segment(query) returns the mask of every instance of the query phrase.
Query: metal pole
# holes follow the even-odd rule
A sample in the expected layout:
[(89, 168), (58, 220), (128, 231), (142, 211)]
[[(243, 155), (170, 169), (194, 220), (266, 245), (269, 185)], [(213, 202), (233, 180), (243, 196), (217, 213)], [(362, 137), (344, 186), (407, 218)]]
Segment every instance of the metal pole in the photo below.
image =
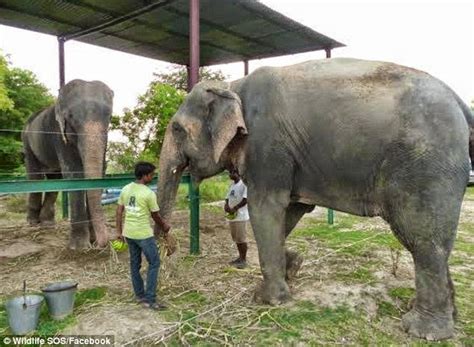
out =
[(64, 56), (65, 58), (64, 45), (65, 41), (62, 37), (58, 37), (59, 58), (59, 87), (62, 88), (65, 84), (65, 67)]
[(331, 58), (331, 48), (326, 48), (325, 50), (326, 54), (326, 58)]
[[(200, 7), (199, 0), (189, 0), (190, 30), (189, 37), (190, 35), (190, 58), (188, 72), (188, 91), (190, 91), (197, 82), (198, 84), (199, 77), (200, 55), (200, 40), (199, 36), (200, 32), (200, 21), (199, 14)], [(190, 238), (190, 254), (198, 254), (200, 250), (199, 241), (199, 189), (195, 187), (192, 177), (189, 184), (190, 214), (190, 225), (191, 229)]]
[[(59, 64), (59, 84), (60, 90), (65, 84), (65, 52), (64, 47), (65, 41), (63, 37), (58, 37)], [(69, 209), (68, 192), (63, 191), (61, 195), (62, 197), (62, 218), (67, 219), (69, 215)]]
[[(334, 210), (332, 209), (328, 209), (327, 220), (328, 218), (328, 224), (332, 225), (333, 223), (334, 225)], [(331, 50), (330, 48), (326, 48), (325, 50), (326, 54), (326, 58), (331, 58)]]
[(247, 76), (249, 72), (249, 64), (248, 60), (244, 60), (244, 75)]

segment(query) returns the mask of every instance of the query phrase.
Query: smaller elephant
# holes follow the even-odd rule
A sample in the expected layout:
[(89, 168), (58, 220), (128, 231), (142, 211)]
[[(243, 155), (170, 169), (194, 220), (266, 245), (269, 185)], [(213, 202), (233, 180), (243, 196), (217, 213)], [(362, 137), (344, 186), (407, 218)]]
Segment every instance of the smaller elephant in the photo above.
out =
[[(107, 141), (107, 133), (113, 106), (113, 92), (107, 85), (99, 81), (88, 82), (76, 79), (62, 87), (55, 105), (49, 107), (31, 116), (25, 125), (22, 136), (27, 174), (29, 179), (80, 178), (101, 178), (105, 172), (105, 156)], [(91, 242), (96, 242), (101, 247), (105, 246), (108, 240), (104, 214), (101, 204), (101, 190), (96, 190), (70, 192), (71, 230), (69, 245), (71, 249), (89, 248)], [(55, 220), (54, 207), (58, 192), (46, 192), (48, 193), (29, 193), (27, 219), (30, 224), (53, 225)]]

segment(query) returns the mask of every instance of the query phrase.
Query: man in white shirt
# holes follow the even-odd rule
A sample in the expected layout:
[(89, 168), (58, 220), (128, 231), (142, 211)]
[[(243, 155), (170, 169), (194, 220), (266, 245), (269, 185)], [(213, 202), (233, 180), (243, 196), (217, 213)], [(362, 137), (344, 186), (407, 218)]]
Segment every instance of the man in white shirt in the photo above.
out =
[(246, 228), (249, 217), (247, 202), (247, 188), (241, 179), (238, 171), (235, 169), (229, 172), (229, 176), (234, 182), (230, 187), (225, 201), (225, 205), (224, 209), (227, 214), (227, 217), (233, 241), (236, 243), (239, 254), (238, 258), (228, 263), (240, 269), (244, 269), (247, 265), (246, 263), (247, 245)]

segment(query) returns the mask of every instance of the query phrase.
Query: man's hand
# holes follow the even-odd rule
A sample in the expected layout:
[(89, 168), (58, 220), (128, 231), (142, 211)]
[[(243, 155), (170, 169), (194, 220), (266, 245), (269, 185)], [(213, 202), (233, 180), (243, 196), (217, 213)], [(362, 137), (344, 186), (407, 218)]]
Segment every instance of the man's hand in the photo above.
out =
[(163, 231), (165, 238), (169, 231), (170, 231), (171, 227), (170, 225), (163, 221), (163, 225), (162, 223), (161, 230)]
[(125, 239), (122, 233), (120, 233), (117, 235), (117, 239), (123, 242), (125, 242)]

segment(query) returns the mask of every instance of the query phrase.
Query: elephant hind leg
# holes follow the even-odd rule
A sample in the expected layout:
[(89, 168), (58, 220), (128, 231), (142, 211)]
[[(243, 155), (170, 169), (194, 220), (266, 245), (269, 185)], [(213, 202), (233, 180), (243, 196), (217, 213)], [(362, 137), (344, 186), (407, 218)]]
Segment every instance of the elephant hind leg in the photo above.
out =
[(396, 236), (411, 253), (414, 261), (415, 269), (416, 296), (412, 309), (404, 315), (402, 321), (404, 329), (412, 335), (432, 340), (438, 340), (451, 337), (454, 332), (454, 317), (456, 313), (453, 284), (449, 275), (448, 260), (454, 241), (462, 202), (462, 189), (455, 189), (456, 185), (451, 182), (444, 182), (441, 178), (438, 183), (421, 185), (418, 188), (420, 193), (409, 194), (400, 190), (390, 203), (388, 220)]
[[(38, 225), (40, 222), (40, 215), (42, 207), (43, 201), (43, 193), (28, 193), (27, 212), (27, 220), (30, 225)], [(41, 173), (45, 170), (30, 150), (27, 147), (25, 150), (25, 164), (27, 172), (27, 176), (29, 180), (42, 180), (45, 176)]]
[[(45, 195), (39, 218), (42, 226), (49, 227), (55, 225), (55, 203), (57, 199), (58, 192), (46, 192)], [(59, 173), (49, 173), (45, 176), (49, 179), (59, 179), (63, 176)]]
[[(300, 203), (293, 203), (288, 206), (286, 211), (285, 220), (285, 236), (288, 237), (288, 236), (305, 213), (311, 212), (314, 208), (314, 205), (308, 205)], [(304, 260), (303, 256), (295, 251), (286, 248), (285, 252), (286, 262), (286, 280), (291, 280), (296, 277), (297, 273), (300, 269)]]

